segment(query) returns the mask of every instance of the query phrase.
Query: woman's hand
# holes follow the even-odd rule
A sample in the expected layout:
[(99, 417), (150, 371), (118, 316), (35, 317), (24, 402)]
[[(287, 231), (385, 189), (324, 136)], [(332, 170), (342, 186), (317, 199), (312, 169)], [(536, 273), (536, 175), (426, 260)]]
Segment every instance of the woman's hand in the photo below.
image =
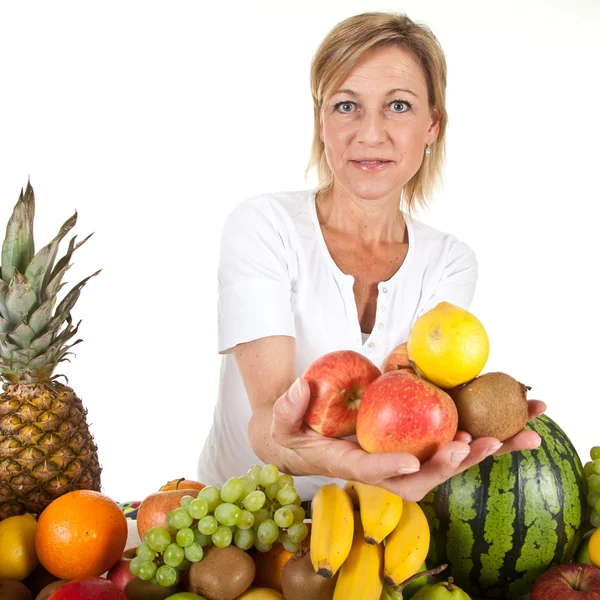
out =
[[(415, 456), (402, 452), (366, 453), (356, 442), (325, 437), (312, 430), (303, 420), (310, 398), (309, 385), (300, 378), (274, 403), (271, 434), (275, 443), (296, 453), (301, 460), (305, 473), (326, 473), (331, 477), (379, 485), (409, 500), (417, 501), (423, 498), (430, 490), (451, 477), (478, 463), (491, 454), (497, 455), (510, 451), (536, 448), (540, 442), (539, 434), (525, 429), (502, 444), (496, 438), (486, 437), (471, 441), (469, 435), (464, 432), (458, 432), (455, 440), (445, 445), (429, 460), (421, 464)], [(538, 401), (529, 401), (529, 417), (533, 418), (545, 411), (545, 403)]]

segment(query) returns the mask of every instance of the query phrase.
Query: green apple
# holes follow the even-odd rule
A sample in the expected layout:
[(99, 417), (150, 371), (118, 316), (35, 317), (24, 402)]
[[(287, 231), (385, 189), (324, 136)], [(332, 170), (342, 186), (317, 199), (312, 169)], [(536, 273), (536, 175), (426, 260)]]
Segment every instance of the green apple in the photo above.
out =
[(578, 548), (574, 557), (574, 562), (588, 564), (593, 566), (589, 554), (589, 543), (591, 535), (593, 534), (595, 530), (589, 530), (584, 536)]
[(447, 582), (442, 581), (433, 585), (428, 585), (422, 588), (414, 595), (412, 600), (471, 600), (471, 597), (459, 587), (453, 584), (453, 578), (449, 577)]
[(197, 594), (189, 592), (179, 592), (167, 597), (165, 600), (206, 600), (206, 598)]

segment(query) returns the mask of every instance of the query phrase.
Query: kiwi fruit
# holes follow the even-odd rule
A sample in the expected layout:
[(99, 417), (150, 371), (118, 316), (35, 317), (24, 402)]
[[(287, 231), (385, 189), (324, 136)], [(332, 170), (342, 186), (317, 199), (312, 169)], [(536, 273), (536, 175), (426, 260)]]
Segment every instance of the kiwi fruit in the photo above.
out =
[(193, 563), (189, 571), (187, 590), (214, 600), (234, 600), (249, 588), (255, 578), (255, 564), (252, 558), (245, 552), (231, 545), (225, 548), (211, 547), (205, 550), (205, 555), (201, 561)]
[(52, 595), (55, 592), (63, 585), (70, 580), (57, 580), (44, 587), (36, 597), (35, 600), (48, 600)]
[(486, 436), (494, 437), (501, 441), (508, 439), (523, 429), (528, 420), (528, 412), (527, 391), (531, 389), (505, 373), (497, 372), (492, 372), (480, 376), (465, 384), (448, 392), (456, 404), (458, 415), (458, 428), (469, 433), (473, 439)]
[(3, 600), (33, 600), (33, 596), (31, 592), (24, 584), (19, 581), (11, 580), (0, 580), (0, 598)]
[(285, 565), (282, 572), (281, 582), (283, 594), (286, 600), (332, 600), (337, 579), (337, 572), (330, 580), (316, 573), (311, 562), (309, 549), (303, 548), (294, 555)]

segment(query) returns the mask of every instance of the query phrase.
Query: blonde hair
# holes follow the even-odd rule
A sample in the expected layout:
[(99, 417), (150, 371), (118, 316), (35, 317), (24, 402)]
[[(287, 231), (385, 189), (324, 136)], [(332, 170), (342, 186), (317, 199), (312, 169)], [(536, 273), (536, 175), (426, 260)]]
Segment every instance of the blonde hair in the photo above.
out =
[(415, 23), (402, 14), (379, 12), (368, 12), (351, 17), (337, 24), (329, 33), (318, 48), (311, 65), (310, 80), (314, 111), (314, 129), (310, 160), (307, 169), (316, 168), (319, 181), (319, 193), (327, 193), (333, 186), (333, 174), (326, 160), (324, 145), (320, 137), (320, 128), (323, 107), (365, 52), (374, 48), (391, 45), (400, 47), (410, 52), (422, 69), (427, 85), (429, 107), (438, 111), (440, 117), (439, 132), (436, 142), (430, 147), (431, 154), (424, 159), (418, 171), (403, 187), (401, 201), (410, 213), (415, 204), (425, 206), (435, 187), (440, 182), (445, 153), (445, 132), (448, 119), (445, 104), (446, 76), (447, 72), (445, 57), (439, 42), (427, 26)]

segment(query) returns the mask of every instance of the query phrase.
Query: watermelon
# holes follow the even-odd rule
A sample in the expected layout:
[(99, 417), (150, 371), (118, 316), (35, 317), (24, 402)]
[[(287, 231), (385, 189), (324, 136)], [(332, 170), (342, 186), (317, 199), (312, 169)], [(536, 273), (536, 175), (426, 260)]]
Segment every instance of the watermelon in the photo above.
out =
[(586, 529), (586, 486), (581, 462), (573, 445), (559, 426), (546, 415), (541, 415), (528, 423), (527, 428), (536, 431), (542, 439), (541, 446), (535, 450), (509, 453), (496, 457), (489, 457), (431, 491), (420, 504), (428, 520), (431, 532), (431, 545), (426, 561), (428, 565), (449, 564), (448, 574), (468, 593), (493, 598), (516, 598), (528, 592), (539, 575), (554, 565), (571, 559)]

